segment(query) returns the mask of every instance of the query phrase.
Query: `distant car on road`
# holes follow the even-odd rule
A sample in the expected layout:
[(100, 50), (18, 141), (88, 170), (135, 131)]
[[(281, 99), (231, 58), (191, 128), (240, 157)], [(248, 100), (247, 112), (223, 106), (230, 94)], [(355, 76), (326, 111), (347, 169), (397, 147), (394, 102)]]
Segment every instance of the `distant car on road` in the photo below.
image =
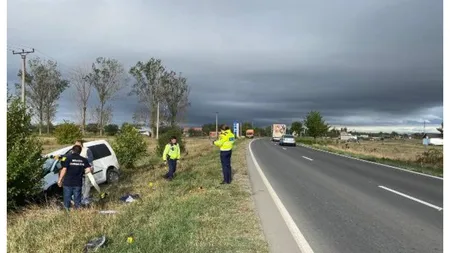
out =
[(139, 130), (139, 132), (142, 136), (143, 135), (150, 137), (151, 135), (151, 133), (149, 131), (145, 130)]
[(294, 138), (294, 136), (289, 134), (287, 134), (283, 135), (280, 139), (279, 144), (281, 146), (288, 145), (292, 146), (296, 146), (295, 136)]

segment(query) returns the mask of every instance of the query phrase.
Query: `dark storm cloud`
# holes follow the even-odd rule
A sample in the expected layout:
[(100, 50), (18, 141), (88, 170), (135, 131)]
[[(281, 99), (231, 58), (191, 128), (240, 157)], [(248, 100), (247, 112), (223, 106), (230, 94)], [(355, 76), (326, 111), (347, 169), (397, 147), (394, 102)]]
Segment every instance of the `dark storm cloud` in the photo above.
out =
[[(171, 3), (166, 1), (131, 2), (126, 4), (117, 2), (99, 3), (86, 1), (70, 2), (43, 2), (29, 7), (27, 15), (35, 23), (27, 23), (19, 19), (15, 1), (8, 5), (8, 45), (31, 44), (69, 66), (74, 66), (79, 62), (91, 61), (101, 54), (119, 59), (128, 68), (137, 61), (153, 57), (162, 58), (166, 66), (184, 74), (188, 79), (192, 89), (190, 99), (192, 105), (189, 110), (188, 124), (195, 125), (214, 121), (216, 110), (224, 122), (241, 121), (252, 121), (258, 124), (269, 124), (274, 121), (289, 122), (303, 118), (309, 110), (319, 110), (332, 124), (363, 125), (386, 125), (417, 124), (424, 121), (438, 124), (442, 119), (443, 88), (442, 77), (442, 1), (347, 0), (343, 1), (286, 1), (282, 2), (264, 1), (204, 1)], [(136, 98), (123, 96), (112, 103), (115, 122), (128, 121), (139, 106)], [(18, 57), (8, 57), (8, 81), (16, 80), (17, 67), (21, 65)], [(58, 115), (59, 119), (68, 114), (71, 92), (67, 91), (63, 95)], [(72, 16), (73, 10), (83, 10), (86, 18)], [(24, 25), (33, 26), (30, 33), (22, 32)], [(38, 36), (45, 30), (47, 40)], [(45, 14), (38, 14), (36, 7)], [(68, 19), (77, 21), (68, 23)]]

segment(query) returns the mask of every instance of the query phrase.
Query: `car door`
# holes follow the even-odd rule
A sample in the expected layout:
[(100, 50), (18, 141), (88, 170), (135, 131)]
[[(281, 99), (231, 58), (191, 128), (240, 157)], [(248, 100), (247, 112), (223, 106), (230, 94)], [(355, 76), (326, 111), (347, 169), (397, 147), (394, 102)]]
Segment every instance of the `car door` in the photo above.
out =
[(111, 153), (109, 149), (104, 143), (93, 145), (88, 147), (92, 152), (94, 159), (94, 170), (93, 174), (95, 179), (98, 184), (102, 183), (106, 181), (106, 173), (105, 173), (109, 165), (107, 161), (107, 157), (111, 156)]
[(57, 184), (59, 177), (59, 171), (61, 170), (62, 166), (60, 161), (56, 160), (54, 160), (54, 161), (49, 172), (44, 176), (44, 185), (43, 189), (46, 190), (53, 185)]

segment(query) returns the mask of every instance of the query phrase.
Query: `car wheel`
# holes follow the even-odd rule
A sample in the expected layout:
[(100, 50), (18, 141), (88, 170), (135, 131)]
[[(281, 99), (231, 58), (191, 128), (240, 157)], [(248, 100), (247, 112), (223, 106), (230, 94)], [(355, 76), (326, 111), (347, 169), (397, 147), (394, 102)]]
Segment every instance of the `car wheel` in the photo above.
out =
[(119, 173), (115, 170), (112, 168), (110, 169), (108, 169), (107, 174), (107, 183), (115, 183), (119, 181)]

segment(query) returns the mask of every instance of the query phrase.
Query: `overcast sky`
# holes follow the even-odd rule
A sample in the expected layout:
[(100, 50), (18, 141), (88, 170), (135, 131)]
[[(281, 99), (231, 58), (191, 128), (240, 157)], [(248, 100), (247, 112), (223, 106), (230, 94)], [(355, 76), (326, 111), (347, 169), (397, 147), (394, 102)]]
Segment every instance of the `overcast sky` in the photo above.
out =
[[(37, 48), (37, 53), (29, 55), (58, 60), (65, 75), (80, 64), (89, 64), (98, 56), (112, 57), (121, 61), (127, 69), (140, 60), (145, 61), (152, 57), (161, 58), (167, 67), (185, 75), (192, 89), (190, 97), (191, 105), (186, 122), (193, 126), (213, 122), (217, 110), (221, 122), (230, 123), (234, 120), (251, 121), (258, 125), (268, 125), (274, 122), (290, 123), (303, 118), (309, 110), (319, 110), (329, 123), (353, 128), (362, 127), (376, 131), (381, 128), (409, 131), (421, 131), (425, 120), (429, 126), (440, 124), (443, 116), (443, 27), (442, 0), (373, 0), (309, 1), (297, 0), (287, 1), (251, 0), (243, 1), (177, 0), (92, 1), (80, 0), (8, 0), (8, 50), (25, 46)], [(139, 107), (136, 98), (124, 96), (113, 103), (115, 122), (131, 121), (131, 115)], [(64, 119), (77, 120), (71, 89), (62, 95), (56, 121)], [(17, 72), (20, 67), (20, 57), (8, 53), (8, 79), (10, 83), (18, 82)], [(91, 106), (97, 103), (97, 98), (92, 96)]]

